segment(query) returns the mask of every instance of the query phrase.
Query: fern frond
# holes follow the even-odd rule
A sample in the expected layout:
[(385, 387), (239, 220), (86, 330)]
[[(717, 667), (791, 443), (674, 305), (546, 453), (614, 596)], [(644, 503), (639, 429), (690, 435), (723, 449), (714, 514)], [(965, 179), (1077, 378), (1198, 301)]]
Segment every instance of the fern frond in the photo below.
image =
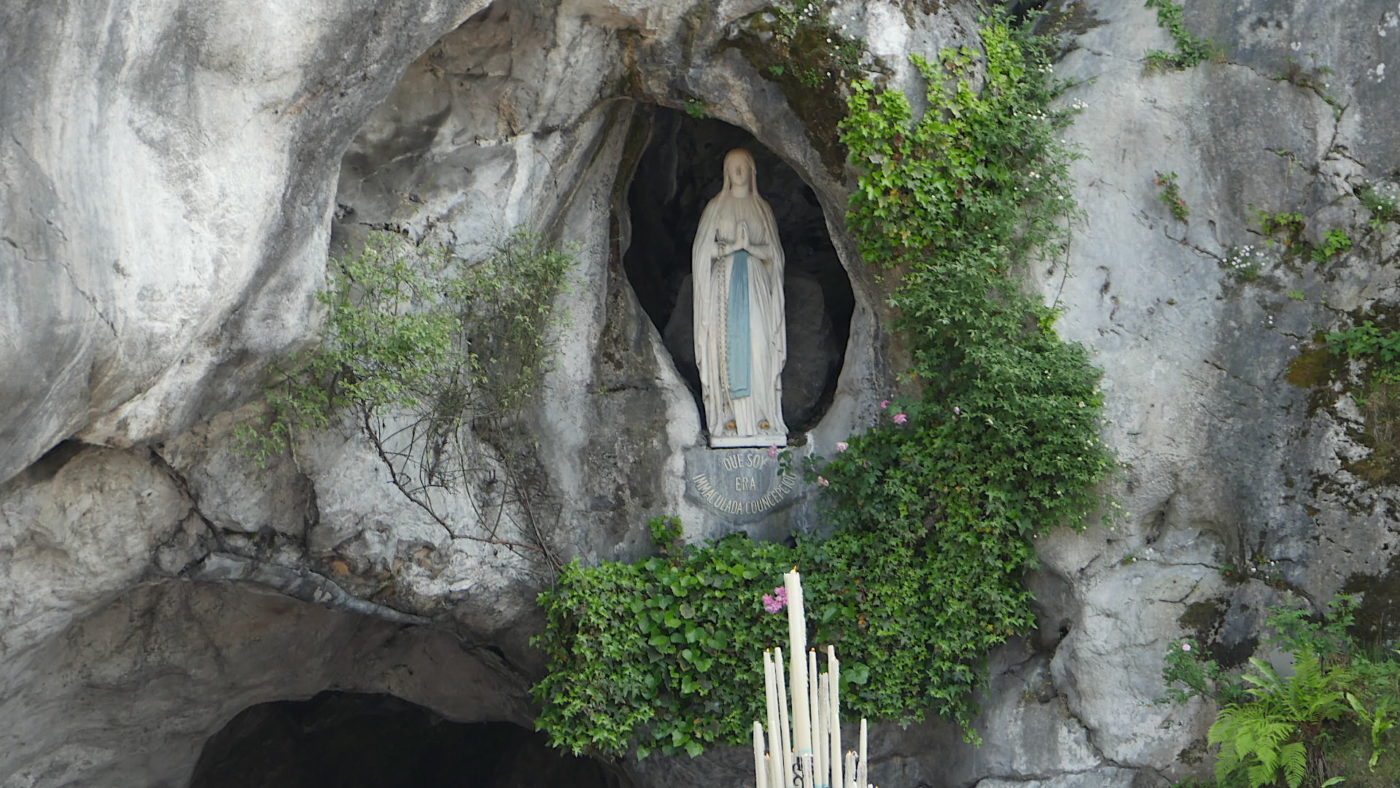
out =
[(1283, 747), (1280, 751), (1280, 760), (1283, 772), (1289, 788), (1299, 788), (1306, 774), (1307, 761), (1305, 745), (1300, 742), (1293, 742)]

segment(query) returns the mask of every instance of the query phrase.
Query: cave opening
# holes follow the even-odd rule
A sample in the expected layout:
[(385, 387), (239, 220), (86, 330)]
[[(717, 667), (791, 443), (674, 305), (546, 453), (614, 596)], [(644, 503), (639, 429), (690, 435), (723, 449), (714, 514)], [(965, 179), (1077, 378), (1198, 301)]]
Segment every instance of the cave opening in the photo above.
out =
[(813, 189), (790, 166), (744, 130), (718, 120), (692, 117), (677, 110), (643, 105), (634, 120), (648, 141), (637, 162), (628, 193), (630, 240), (622, 260), (630, 284), (692, 392), (703, 421), (699, 376), (695, 361), (691, 307), (691, 247), (705, 204), (722, 189), (722, 161), (729, 149), (745, 148), (755, 157), (758, 190), (773, 210), (786, 258), (784, 281), (787, 360), (782, 374), (784, 419), (791, 433), (800, 434), (816, 424), (830, 405), (844, 361), (854, 303), (852, 287), (830, 237), (824, 213)]
[(508, 722), (454, 723), (428, 709), (390, 695), (325, 691), (308, 700), (261, 703), (244, 709), (205, 743), (189, 788), (309, 788), (314, 785), (341, 788), (525, 788), (529, 786), (568, 786), (572, 788), (625, 788), (631, 784), (600, 762), (549, 748), (543, 735)]

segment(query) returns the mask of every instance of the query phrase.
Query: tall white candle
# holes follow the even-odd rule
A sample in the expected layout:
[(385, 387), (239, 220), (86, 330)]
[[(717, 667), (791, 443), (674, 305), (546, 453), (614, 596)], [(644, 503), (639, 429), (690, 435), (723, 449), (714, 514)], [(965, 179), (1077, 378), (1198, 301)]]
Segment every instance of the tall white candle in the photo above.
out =
[[(792, 760), (792, 735), (783, 657), (781, 648), (775, 648), (774, 667), (777, 679), (778, 715), (779, 715), (778, 732), (780, 743), (780, 750), (775, 752), (775, 757), (779, 758), (779, 764), (782, 774), (790, 776)], [(783, 786), (786, 786), (788, 777), (785, 776)]]
[(834, 646), (828, 644), (827, 653), (829, 689), (830, 739), (829, 750), (832, 754), (831, 769), (832, 776), (831, 783), (835, 788), (845, 788), (841, 734), (839, 694), (840, 676), (839, 661), (835, 655)]
[(830, 777), (833, 758), (830, 748), (830, 729), (831, 725), (829, 695), (830, 691), (829, 682), (829, 673), (819, 675), (817, 683), (818, 687), (817, 700), (819, 727), (817, 734), (817, 741), (815, 749), (817, 754), (818, 786), (831, 786)]
[[(784, 746), (780, 732), (779, 711), (782, 700), (779, 692), (777, 678), (778, 667), (771, 652), (765, 650), (764, 657), (767, 731), (768, 737), (768, 751), (771, 757), (777, 760), (780, 771), (784, 761), (783, 752)], [(785, 788), (786, 783), (778, 783), (771, 788)]]
[(764, 748), (765, 747), (763, 726), (758, 721), (754, 721), (752, 735), (756, 781), (755, 788), (768, 788), (767, 777), (767, 766)]
[[(816, 667), (815, 652), (809, 649), (806, 656), (807, 662), (808, 690), (808, 701), (810, 712), (810, 725), (812, 750), (815, 757), (821, 739), (819, 706), (818, 702), (819, 680)], [(814, 776), (812, 784), (819, 785), (820, 781)], [(818, 759), (814, 758), (814, 763)]]
[(845, 774), (849, 776), (847, 780), (840, 788), (857, 788), (856, 784), (857, 776), (856, 758), (857, 756), (855, 751), (847, 751), (845, 754)]
[(861, 788), (867, 788), (868, 784), (868, 748), (867, 721), (863, 717), (860, 722), (859, 743), (858, 774), (857, 785)]
[(811, 717), (808, 694), (808, 681), (806, 659), (805, 611), (799, 572), (795, 568), (784, 576), (784, 583), (787, 599), (791, 669), (793, 747), (798, 757), (811, 752)]

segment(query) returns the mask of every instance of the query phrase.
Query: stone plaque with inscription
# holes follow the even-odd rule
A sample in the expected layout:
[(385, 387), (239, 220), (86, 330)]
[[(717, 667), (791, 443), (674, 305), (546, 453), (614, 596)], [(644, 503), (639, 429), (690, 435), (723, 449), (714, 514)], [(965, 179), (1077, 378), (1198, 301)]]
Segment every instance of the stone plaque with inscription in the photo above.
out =
[[(687, 496), (733, 521), (758, 520), (769, 513), (792, 503), (796, 498), (800, 479), (794, 469), (783, 471), (781, 460), (769, 456), (767, 449), (747, 448), (728, 449), (699, 449), (686, 452)], [(792, 462), (795, 466), (799, 461), (795, 458)]]

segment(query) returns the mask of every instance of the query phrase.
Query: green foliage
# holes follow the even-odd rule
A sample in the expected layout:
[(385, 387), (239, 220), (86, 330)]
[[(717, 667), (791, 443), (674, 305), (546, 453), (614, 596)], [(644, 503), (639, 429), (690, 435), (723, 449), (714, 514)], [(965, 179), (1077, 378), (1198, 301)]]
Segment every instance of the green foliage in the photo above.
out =
[(1300, 212), (1284, 212), (1272, 213), (1256, 209), (1254, 213), (1259, 225), (1259, 232), (1268, 237), (1266, 242), (1269, 246), (1280, 245), (1287, 256), (1306, 256), (1316, 263), (1324, 263), (1350, 250), (1353, 246), (1353, 240), (1343, 228), (1333, 228), (1325, 233), (1320, 245), (1314, 246), (1305, 239), (1306, 221)]
[(1263, 250), (1250, 245), (1240, 247), (1230, 247), (1220, 262), (1221, 266), (1233, 276), (1241, 281), (1250, 282), (1259, 279), (1264, 269), (1271, 261), (1269, 255)]
[(1327, 352), (1333, 356), (1354, 359), (1365, 364), (1361, 387), (1355, 393), (1355, 400), (1364, 418), (1364, 442), (1371, 450), (1370, 456), (1347, 465), (1349, 470), (1368, 482), (1391, 484), (1400, 483), (1400, 331), (1382, 329), (1372, 320), (1365, 320), (1351, 328), (1326, 334)]
[(866, 262), (902, 272), (902, 284), (891, 298), (913, 361), (904, 373), (921, 395), (882, 412), (879, 425), (849, 440), (848, 449), (817, 469), (835, 533), (826, 540), (802, 539), (794, 546), (755, 543), (741, 536), (638, 563), (566, 567), (556, 588), (541, 596), (549, 624), (541, 639), (551, 672), (534, 690), (544, 708), (539, 724), (557, 747), (619, 753), (635, 741), (638, 752), (696, 752), (713, 743), (746, 742), (752, 720), (761, 718), (761, 652), (784, 641), (785, 616), (765, 612), (761, 601), (791, 565), (801, 567), (813, 644), (834, 643), (843, 657), (843, 697), (851, 714), (910, 723), (930, 712), (968, 727), (985, 653), (1033, 625), (1030, 598), (1020, 579), (1035, 557), (1029, 538), (1063, 522), (1081, 526), (1100, 499), (1092, 489), (1113, 465), (1098, 436), (1102, 400), (1084, 348), (1059, 341), (1052, 329), (1054, 313), (1023, 295), (1010, 277), (1039, 252), (1053, 254), (1065, 238), (1064, 222), (1072, 210), (1059, 131), (1069, 119), (1050, 105), (1056, 93), (1044, 46), (995, 20), (984, 27), (985, 75), (969, 49), (943, 51), (936, 62), (914, 60), (928, 81), (929, 112), (916, 121), (906, 96), (857, 82), (841, 134), (862, 174), (847, 219)]
[(255, 456), (266, 458), (273, 451), (283, 449), (294, 431), (325, 428), (336, 414), (350, 410), (360, 417), (376, 417), (400, 410), (426, 419), (425, 432), (439, 436), (466, 420), (499, 416), (515, 410), (537, 389), (548, 351), (546, 339), (555, 293), (572, 258), (562, 252), (546, 249), (531, 235), (517, 232), (485, 260), (470, 263), (451, 259), (442, 247), (414, 245), (400, 236), (383, 231), (372, 233), (360, 253), (331, 261), (327, 288), (317, 295), (329, 312), (320, 344), (276, 370), (276, 379), (267, 394), (265, 423), (245, 426), (244, 433)]
[(781, 62), (768, 65), (769, 72), (778, 77), (790, 74), (806, 87), (813, 88), (847, 83), (860, 72), (865, 50), (863, 42), (844, 36), (844, 28), (834, 27), (827, 21), (821, 0), (794, 0), (790, 5), (778, 3), (770, 7), (772, 42), (783, 57)]
[(1353, 245), (1353, 241), (1344, 229), (1334, 227), (1325, 234), (1321, 245), (1312, 249), (1311, 256), (1314, 262), (1322, 263), (1334, 258), (1350, 250)]
[[(390, 477), (401, 492), (456, 537), (461, 535), (434, 501), (434, 491), (457, 488), (472, 470), (471, 451), (464, 443), (465, 425), (489, 423), (516, 412), (539, 387), (550, 349), (547, 338), (554, 323), (553, 303), (571, 259), (566, 253), (544, 247), (534, 235), (515, 233), (484, 260), (470, 262), (451, 258), (443, 247), (414, 244), (392, 232), (373, 232), (359, 253), (331, 261), (327, 288), (317, 295), (327, 309), (327, 319), (318, 344), (275, 370), (260, 420), (239, 427), (241, 450), (260, 463), (292, 447), (296, 433), (324, 428), (341, 415), (349, 415), (390, 471)], [(486, 537), (493, 543), (527, 547), (548, 554), (535, 531), (530, 546)]]
[(1164, 660), (1163, 679), (1168, 688), (1164, 697), (1156, 699), (1157, 703), (1185, 703), (1193, 697), (1213, 698), (1222, 702), (1232, 702), (1241, 698), (1244, 691), (1243, 682), (1237, 677), (1223, 670), (1216, 660), (1205, 655), (1198, 644), (1189, 640), (1183, 640), (1170, 646)]
[(552, 670), (532, 691), (544, 707), (536, 725), (549, 732), (551, 745), (572, 750), (622, 754), (635, 742), (640, 756), (654, 750), (695, 753), (715, 742), (735, 742), (760, 713), (762, 651), (781, 640), (786, 630), (785, 616), (764, 613), (760, 591), (771, 590), (790, 566), (791, 550), (781, 545), (752, 543), (740, 534), (672, 559), (654, 558), (635, 563), (607, 562), (592, 568), (575, 563), (565, 567), (555, 588), (540, 595), (548, 626), (537, 642), (544, 650)]
[(1373, 320), (1367, 320), (1346, 330), (1328, 333), (1326, 339), (1328, 349), (1331, 353), (1365, 361), (1371, 365), (1371, 374), (1375, 380), (1391, 383), (1400, 383), (1400, 331), (1386, 331), (1376, 326)]
[(682, 552), (683, 546), (681, 539), (683, 531), (681, 520), (677, 517), (669, 515), (652, 517), (647, 523), (653, 544), (663, 555), (678, 555)]
[[(1222, 788), (1272, 786), (1330, 786), (1342, 782), (1389, 786), (1400, 765), (1392, 732), (1400, 709), (1400, 662), (1395, 652), (1376, 655), (1355, 641), (1351, 634), (1356, 604), (1352, 597), (1340, 597), (1331, 604), (1331, 615), (1320, 621), (1297, 609), (1274, 609), (1267, 622), (1275, 632), (1268, 642), (1292, 656), (1292, 674), (1282, 674), (1266, 661), (1251, 657), (1250, 668), (1237, 677), (1222, 674), (1217, 665), (1197, 649), (1184, 650), (1175, 644), (1168, 654), (1163, 677), (1169, 681), (1169, 698), (1181, 702), (1198, 695), (1222, 703), (1217, 719), (1208, 732), (1208, 743), (1220, 746), (1214, 774)], [(1349, 757), (1357, 748), (1365, 749), (1364, 765)], [(1193, 669), (1188, 663), (1194, 658), (1198, 665)]]
[(1184, 21), (1184, 7), (1170, 0), (1146, 0), (1145, 6), (1156, 9), (1159, 26), (1169, 31), (1176, 45), (1176, 52), (1157, 50), (1149, 51), (1145, 57), (1148, 71), (1181, 70), (1195, 66), (1207, 60), (1216, 59), (1220, 56), (1218, 47), (1207, 39), (1197, 36), (1186, 29)]
[(709, 117), (709, 112), (704, 102), (696, 99), (687, 99), (684, 104), (683, 108), (686, 114), (692, 118), (702, 120)]
[(1295, 654), (1292, 677), (1282, 678), (1270, 664), (1256, 658), (1249, 659), (1255, 672), (1243, 674), (1251, 700), (1224, 705), (1208, 733), (1208, 743), (1221, 745), (1215, 769), (1217, 780), (1230, 780), (1243, 775), (1250, 788), (1272, 784), (1282, 778), (1290, 788), (1299, 788), (1306, 776), (1307, 756), (1304, 728), (1340, 720), (1347, 710), (1343, 688), (1351, 682), (1352, 677), (1343, 665), (1325, 665), (1317, 652), (1305, 648)]
[[(1271, 213), (1261, 210), (1256, 210), (1255, 215), (1260, 225), (1260, 232), (1267, 236), (1280, 236), (1284, 246), (1291, 246), (1301, 242), (1301, 237), (1305, 227), (1305, 220), (1301, 213), (1295, 212), (1287, 212)], [(1275, 239), (1271, 238), (1269, 243), (1273, 243)]]
[(1189, 215), (1189, 209), (1183, 197), (1181, 197), (1177, 181), (1178, 175), (1174, 172), (1164, 174), (1156, 171), (1153, 183), (1160, 188), (1159, 199), (1169, 210), (1172, 216), (1179, 221), (1186, 222)]
[(1400, 199), (1393, 194), (1385, 192), (1373, 185), (1368, 185), (1359, 191), (1358, 198), (1362, 204), (1371, 214), (1368, 224), (1374, 229), (1380, 230), (1386, 223), (1400, 223)]

